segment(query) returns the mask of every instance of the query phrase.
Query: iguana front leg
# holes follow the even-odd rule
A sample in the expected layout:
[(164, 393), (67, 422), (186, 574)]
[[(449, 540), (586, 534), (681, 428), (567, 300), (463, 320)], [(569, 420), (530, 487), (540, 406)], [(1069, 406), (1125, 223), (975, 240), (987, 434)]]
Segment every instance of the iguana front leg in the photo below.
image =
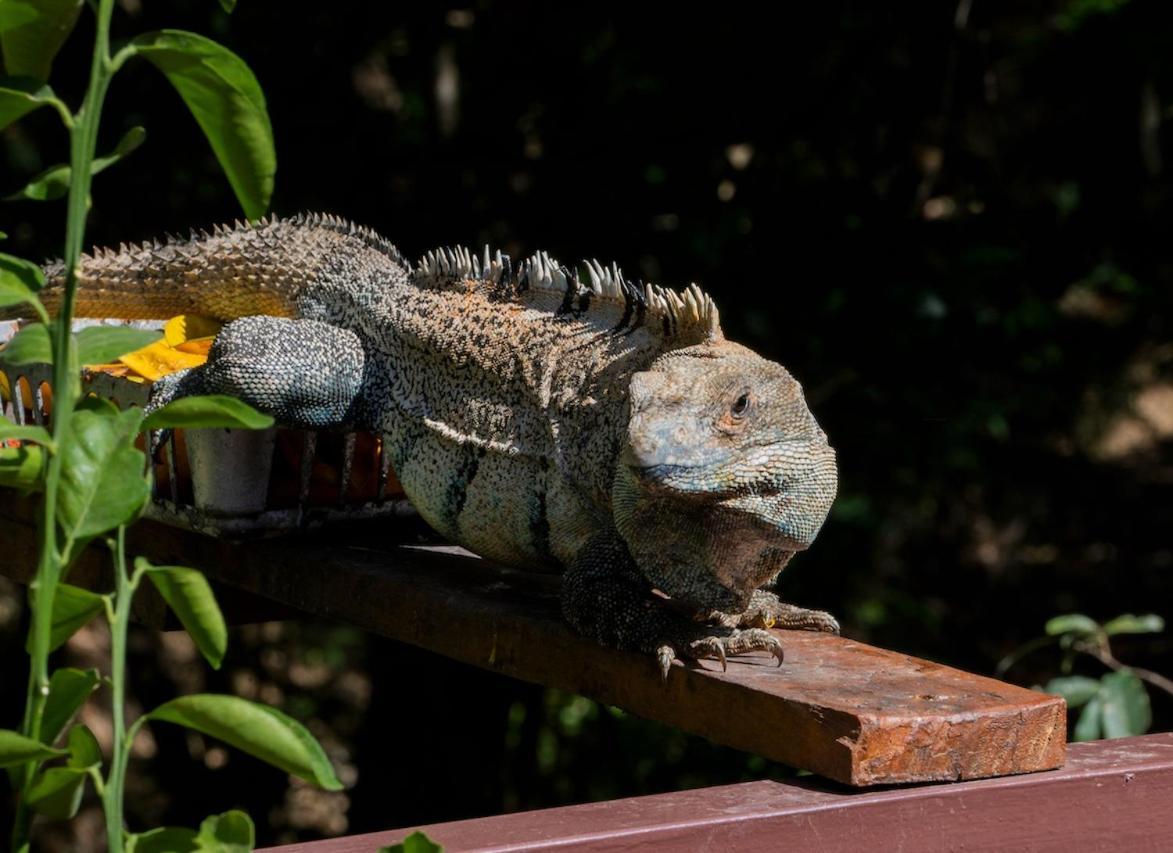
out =
[(356, 423), (362, 418), (358, 409), (366, 359), (361, 341), (353, 332), (320, 321), (252, 315), (226, 324), (215, 338), (205, 365), (171, 374), (155, 382), (146, 410), (147, 414), (178, 398), (202, 394), (222, 394), (236, 397), (273, 416), (283, 425), (317, 428)]
[(807, 609), (782, 602), (775, 593), (757, 589), (752, 595), (749, 606), (742, 612), (732, 614), (715, 611), (705, 614), (702, 618), (730, 628), (773, 628), (807, 630), (839, 634), (841, 629), (834, 616), (824, 611)]
[(758, 626), (745, 630), (729, 625), (706, 625), (689, 618), (652, 593), (648, 582), (639, 571), (625, 544), (612, 532), (595, 537), (581, 550), (563, 575), (562, 607), (565, 617), (579, 632), (611, 647), (655, 653), (663, 679), (667, 678), (672, 663), (677, 657), (718, 659), (724, 668), (727, 657), (760, 650), (770, 651), (780, 664), (783, 658), (781, 643), (773, 635)]

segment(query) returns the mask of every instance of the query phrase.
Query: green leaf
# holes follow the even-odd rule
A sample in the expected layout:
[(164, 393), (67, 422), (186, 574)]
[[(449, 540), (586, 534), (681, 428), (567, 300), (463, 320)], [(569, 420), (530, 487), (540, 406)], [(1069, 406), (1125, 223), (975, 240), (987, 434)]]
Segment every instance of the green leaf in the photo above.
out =
[[(8, 201), (24, 199), (44, 201), (59, 199), (67, 194), (71, 179), (71, 167), (67, 164), (58, 164), (43, 171), (19, 191), (3, 198)], [(125, 134), (111, 154), (94, 159), (91, 169), (92, 174), (97, 174), (118, 161), (139, 147), (145, 139), (146, 135), (145, 129), (140, 126), (134, 126)]]
[(273, 188), (276, 160), (272, 130), (263, 93), (255, 77), (243, 60), (219, 44), (196, 34), (177, 30), (163, 30), (138, 37), (132, 43), (136, 53), (154, 64), (175, 87), (205, 134), (248, 218), (257, 219), (267, 211)]
[(1147, 614), (1140, 616), (1125, 614), (1108, 621), (1102, 628), (1107, 635), (1130, 634), (1161, 633), (1165, 627), (1164, 619), (1157, 614)]
[(1069, 614), (1054, 617), (1046, 622), (1045, 631), (1047, 635), (1054, 636), (1071, 633), (1084, 635), (1093, 634), (1100, 630), (1099, 624), (1087, 616), (1080, 614)]
[(143, 429), (180, 428), (218, 428), (264, 429), (273, 425), (274, 420), (271, 416), (263, 414), (237, 398), (221, 395), (208, 395), (179, 398), (149, 415), (143, 423)]
[(6, 307), (28, 303), (42, 320), (47, 320), (48, 316), (36, 295), (44, 283), (43, 273), (39, 267), (23, 259), (0, 252), (0, 307)]
[(339, 790), (343, 787), (320, 745), (304, 726), (276, 709), (233, 696), (205, 694), (195, 694), (171, 700), (147, 714), (150, 720), (171, 722), (217, 738), (289, 773), (312, 782), (328, 790)]
[(114, 361), (119, 357), (153, 343), (161, 337), (161, 332), (134, 328), (127, 326), (93, 326), (82, 329), (77, 335), (78, 363), (82, 365), (104, 364)]
[(249, 815), (239, 810), (231, 810), (220, 815), (210, 816), (203, 821), (195, 841), (198, 850), (219, 853), (250, 853), (255, 843), (255, 828)]
[(9, 2), (9, 0), (0, 0), (0, 35), (15, 28), (26, 24), (34, 20), (38, 17), (37, 9), (27, 0), (16, 0), (16, 2)]
[(92, 693), (99, 680), (99, 675), (97, 669), (82, 670), (71, 668), (61, 668), (54, 671), (50, 679), (49, 693), (43, 714), (40, 734), (41, 740), (47, 744), (52, 744)]
[(18, 765), (23, 763), (51, 758), (65, 754), (64, 750), (55, 749), (14, 731), (0, 729), (0, 767), (6, 767)]
[[(62, 645), (80, 628), (105, 609), (105, 596), (68, 584), (62, 583), (58, 585), (54, 601), (50, 641), (50, 651), (57, 649)], [(31, 652), (31, 634), (26, 643), (26, 651)]]
[(226, 13), (231, 14), (235, 8), (237, 0), (219, 0), (220, 6)]
[(177, 616), (201, 652), (215, 670), (220, 668), (226, 649), (228, 636), (226, 624), (208, 581), (202, 573), (194, 569), (175, 566), (152, 567), (143, 558), (137, 558), (136, 566), (147, 572), (148, 577)]
[(192, 853), (199, 850), (196, 840), (197, 834), (195, 830), (182, 827), (161, 827), (143, 833), (128, 835), (127, 853)]
[(1134, 673), (1128, 670), (1120, 670), (1103, 676), (1100, 695), (1102, 706), (1102, 721), (1105, 738), (1115, 738), (1139, 735), (1147, 732), (1152, 722), (1150, 700), (1143, 683)]
[(54, 445), (50, 434), (46, 428), (33, 425), (18, 425), (4, 419), (0, 418), (0, 441), (13, 440), (33, 442), (52, 449)]
[(1093, 741), (1099, 739), (1101, 731), (1102, 713), (1102, 706), (1100, 698), (1096, 696), (1084, 705), (1073, 731), (1073, 739), (1080, 742)]
[(96, 738), (90, 729), (81, 723), (71, 728), (68, 737), (68, 748), (70, 755), (68, 766), (74, 769), (83, 770), (100, 766), (102, 762), (101, 750)]
[(85, 770), (69, 767), (51, 767), (45, 769), (32, 783), (27, 793), (27, 803), (35, 811), (52, 819), (65, 820), (73, 818), (79, 809), (84, 790), (84, 785), (89, 773)]
[(45, 285), (45, 278), (41, 267), (25, 259), (5, 253), (0, 253), (0, 268), (14, 276), (31, 291), (38, 291)]
[(150, 483), (144, 475), (145, 455), (133, 446), (142, 415), (138, 409), (130, 408), (120, 413), (80, 408), (73, 413), (71, 424), (71, 441), (59, 450), (63, 465), (57, 503), (58, 523), (68, 538), (79, 540), (97, 535), (134, 519), (149, 497)]
[(1074, 708), (1087, 703), (1099, 692), (1101, 684), (1097, 680), (1082, 676), (1054, 677), (1044, 687), (1044, 692), (1061, 695), (1065, 699), (1069, 707)]
[(0, 352), (0, 362), (14, 366), (33, 364), (51, 364), (53, 359), (52, 350), (48, 327), (41, 323), (34, 323), (26, 326), (17, 333)]
[(378, 853), (443, 853), (443, 847), (433, 841), (420, 831), (415, 831), (406, 837), (402, 842), (392, 845), (379, 848)]
[(127, 130), (110, 154), (95, 158), (92, 165), (92, 174), (97, 174), (127, 156), (143, 144), (147, 135), (144, 127), (136, 125)]
[(48, 105), (56, 99), (50, 87), (30, 78), (12, 77), (0, 78), (0, 130), (36, 109)]
[(0, 486), (16, 489), (27, 494), (43, 488), (48, 455), (43, 447), (25, 444), (19, 447), (0, 447)]
[(57, 164), (42, 171), (35, 176), (21, 189), (3, 197), (4, 201), (14, 201), (23, 199), (41, 201), (55, 200), (63, 197), (67, 194), (71, 177), (71, 170), (68, 164)]
[[(42, 80), (48, 80), (53, 59), (72, 30), (82, 7), (82, 0), (4, 0), (0, 5), (0, 45), (3, 49), (5, 69), (11, 74), (27, 75)], [(35, 14), (29, 19), (27, 9), (31, 7)]]

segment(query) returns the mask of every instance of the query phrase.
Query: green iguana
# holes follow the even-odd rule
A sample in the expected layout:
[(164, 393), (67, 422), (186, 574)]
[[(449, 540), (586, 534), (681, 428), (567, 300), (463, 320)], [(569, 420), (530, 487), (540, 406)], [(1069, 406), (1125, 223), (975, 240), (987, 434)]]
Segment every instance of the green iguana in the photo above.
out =
[[(84, 256), (79, 269), (78, 316), (164, 318), (187, 312), (228, 321), (213, 343), (207, 364), (156, 382), (150, 407), (190, 394), (233, 394), (288, 425), (312, 428), (345, 425), (383, 433), (395, 472), (418, 513), (440, 534), (487, 558), (528, 569), (563, 572), (562, 610), (575, 629), (605, 645), (654, 653), (665, 678), (675, 657), (712, 658), (765, 649), (782, 661), (781, 643), (765, 626), (839, 631), (833, 616), (788, 605), (766, 590), (795, 553), (809, 547), (830, 509), (837, 487), (835, 455), (805, 402), (800, 386), (784, 368), (723, 337), (714, 301), (694, 285), (682, 292), (627, 281), (617, 268), (586, 262), (586, 279), (542, 252), (514, 268), (508, 256), (443, 248), (411, 264), (382, 236), (332, 216), (303, 214)], [(42, 297), (51, 310), (60, 297), (62, 268), (54, 265)]]

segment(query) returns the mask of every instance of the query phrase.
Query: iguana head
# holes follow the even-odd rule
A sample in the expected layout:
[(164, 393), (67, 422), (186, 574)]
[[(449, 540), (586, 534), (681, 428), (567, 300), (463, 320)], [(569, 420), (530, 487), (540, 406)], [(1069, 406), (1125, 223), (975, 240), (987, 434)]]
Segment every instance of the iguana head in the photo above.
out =
[(795, 552), (808, 548), (826, 518), (838, 487), (835, 454), (806, 404), (800, 385), (783, 367), (731, 342), (721, 340), (669, 352), (631, 378), (626, 439), (617, 468), (613, 502), (616, 525), (644, 574), (661, 591), (689, 606), (730, 611), (744, 608), (752, 592), (773, 578)]

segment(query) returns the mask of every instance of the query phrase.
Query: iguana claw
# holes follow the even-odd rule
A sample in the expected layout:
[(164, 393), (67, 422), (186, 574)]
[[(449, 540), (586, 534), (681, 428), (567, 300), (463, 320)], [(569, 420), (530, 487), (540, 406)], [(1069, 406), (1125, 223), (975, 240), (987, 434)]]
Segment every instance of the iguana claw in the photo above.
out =
[[(780, 667), (784, 659), (782, 643), (772, 634), (766, 630), (754, 628), (746, 630), (734, 630), (726, 636), (708, 635), (680, 644), (680, 656), (696, 659), (713, 659), (721, 661), (722, 671), (727, 671), (727, 658), (753, 651), (770, 651)], [(655, 650), (662, 678), (666, 682), (672, 663), (678, 655), (677, 647), (670, 643), (660, 643)]]
[(666, 683), (672, 663), (676, 656), (675, 652), (671, 645), (667, 644), (662, 644), (657, 647), (656, 654), (659, 667), (661, 674), (662, 682)]

